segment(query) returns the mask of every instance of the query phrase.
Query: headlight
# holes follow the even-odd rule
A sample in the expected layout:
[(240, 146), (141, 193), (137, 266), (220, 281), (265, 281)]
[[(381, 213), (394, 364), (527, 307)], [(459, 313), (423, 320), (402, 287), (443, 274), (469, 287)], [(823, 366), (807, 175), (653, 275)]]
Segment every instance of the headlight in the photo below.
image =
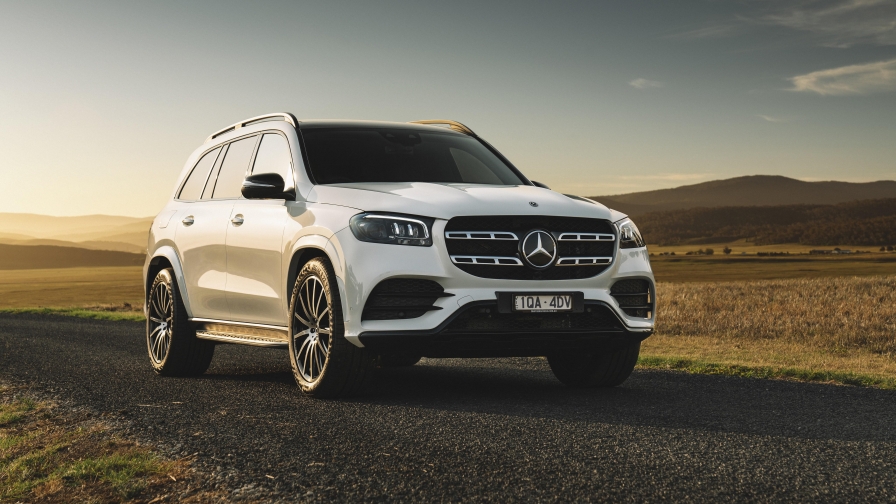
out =
[(623, 249), (640, 248), (645, 246), (645, 242), (640, 232), (635, 224), (630, 219), (626, 218), (615, 223), (616, 226), (619, 232), (619, 248)]
[(418, 246), (432, 246), (432, 240), (430, 232), (434, 219), (419, 217), (364, 213), (353, 216), (350, 221), (350, 228), (355, 237), (360, 241), (376, 243)]

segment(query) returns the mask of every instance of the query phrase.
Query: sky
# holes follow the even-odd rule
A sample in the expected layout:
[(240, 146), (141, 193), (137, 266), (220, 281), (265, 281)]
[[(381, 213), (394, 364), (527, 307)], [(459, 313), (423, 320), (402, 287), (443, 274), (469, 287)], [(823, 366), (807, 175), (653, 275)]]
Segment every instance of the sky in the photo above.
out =
[(608, 195), (671, 187), (742, 175), (773, 174), (808, 180), (896, 180), (896, 0), (593, 1), (511, 2), (296, 1), (210, 2), (53, 2), (0, 0), (0, 211), (59, 215), (107, 214), (151, 217), (165, 205), (186, 159), (214, 131), (245, 118), (276, 111), (290, 111), (300, 119), (360, 119), (402, 121), (436, 118), (462, 121), (495, 146), (525, 174), (562, 192), (583, 195)]

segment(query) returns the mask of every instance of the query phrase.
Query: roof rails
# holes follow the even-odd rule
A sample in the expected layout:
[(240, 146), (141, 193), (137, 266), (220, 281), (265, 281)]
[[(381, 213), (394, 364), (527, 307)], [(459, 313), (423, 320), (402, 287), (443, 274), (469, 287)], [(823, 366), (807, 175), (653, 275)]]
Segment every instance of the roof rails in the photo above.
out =
[(228, 132), (247, 126), (262, 122), (273, 120), (282, 120), (289, 123), (294, 127), (297, 127), (298, 122), (294, 115), (290, 113), (273, 113), (259, 116), (253, 117), (231, 125), (214, 133), (207, 138), (206, 142), (211, 141), (211, 140)]
[(476, 136), (474, 132), (469, 128), (461, 123), (456, 121), (448, 120), (434, 119), (436, 120), (427, 120), (411, 121), (410, 123), (414, 124), (437, 125), (446, 125), (449, 129), (472, 136)]

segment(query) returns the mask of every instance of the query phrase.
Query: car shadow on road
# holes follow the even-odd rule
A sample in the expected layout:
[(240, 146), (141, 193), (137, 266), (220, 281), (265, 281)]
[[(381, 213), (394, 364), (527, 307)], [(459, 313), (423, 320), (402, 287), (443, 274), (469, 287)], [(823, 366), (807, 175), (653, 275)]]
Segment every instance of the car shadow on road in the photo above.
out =
[(780, 436), (861, 441), (896, 441), (896, 392), (878, 389), (731, 377), (696, 375), (670, 371), (638, 370), (620, 387), (601, 389), (570, 389), (556, 381), (544, 359), (445, 360), (426, 360), (414, 367), (377, 370), (370, 392), (352, 401), (360, 403), (426, 408), (457, 412), (534, 417), (560, 420), (725, 431)]

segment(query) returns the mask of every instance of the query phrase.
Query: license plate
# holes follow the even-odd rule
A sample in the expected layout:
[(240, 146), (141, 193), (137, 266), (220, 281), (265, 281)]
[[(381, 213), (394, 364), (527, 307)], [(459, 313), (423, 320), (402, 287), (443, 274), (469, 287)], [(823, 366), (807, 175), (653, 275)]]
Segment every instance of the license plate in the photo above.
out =
[(541, 312), (549, 312), (572, 311), (572, 294), (563, 294), (555, 295), (514, 295), (514, 311)]

